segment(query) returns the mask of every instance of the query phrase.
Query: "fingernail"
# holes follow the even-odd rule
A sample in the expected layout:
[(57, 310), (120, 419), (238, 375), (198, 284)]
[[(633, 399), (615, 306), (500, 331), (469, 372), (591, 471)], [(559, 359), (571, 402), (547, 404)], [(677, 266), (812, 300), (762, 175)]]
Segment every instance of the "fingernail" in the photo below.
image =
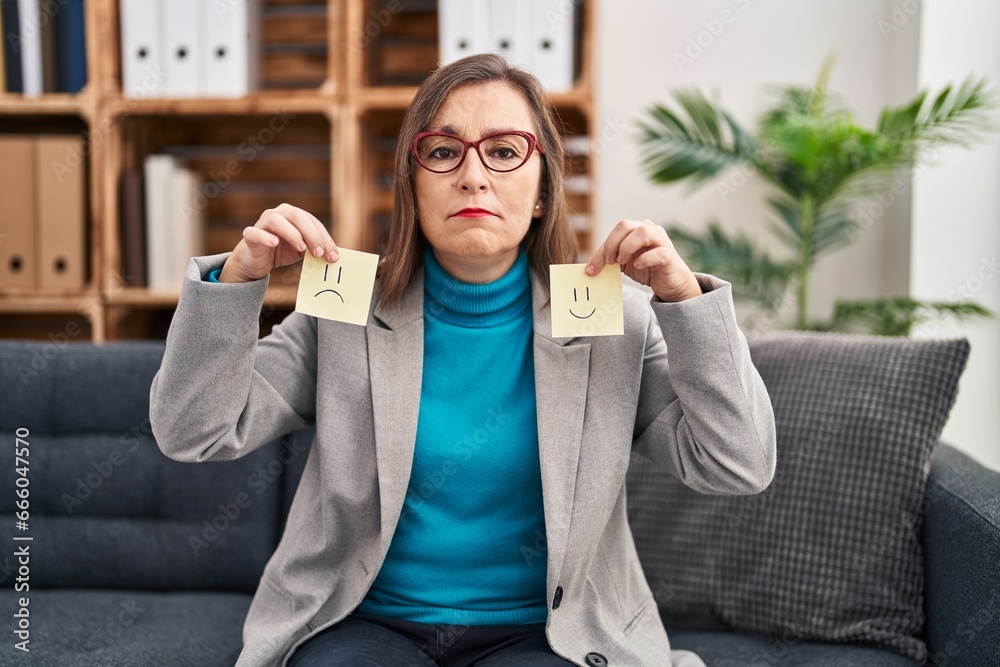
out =
[(596, 270), (593, 264), (588, 264), (585, 270), (587, 274), (593, 276)]
[(336, 253), (332, 251), (327, 255), (329, 262), (333, 262), (337, 261), (338, 257)]
[(317, 246), (313, 251), (314, 256), (317, 257), (322, 257), (323, 253), (323, 249), (321, 246)]

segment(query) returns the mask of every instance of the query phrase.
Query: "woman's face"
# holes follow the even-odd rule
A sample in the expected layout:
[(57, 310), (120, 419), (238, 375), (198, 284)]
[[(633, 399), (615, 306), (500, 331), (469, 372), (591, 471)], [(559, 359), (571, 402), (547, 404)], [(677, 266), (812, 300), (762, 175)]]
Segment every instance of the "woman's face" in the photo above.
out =
[[(488, 282), (500, 277), (512, 266), (517, 256), (518, 246), (528, 231), (533, 215), (540, 215), (539, 200), (542, 158), (536, 149), (526, 163), (514, 171), (499, 173), (488, 170), (471, 147), (462, 164), (450, 173), (433, 173), (417, 165), (414, 177), (417, 205), (421, 229), (432, 247), (437, 260), (452, 276), (467, 282)], [(517, 90), (504, 83), (490, 82), (459, 87), (449, 95), (431, 122), (428, 131), (445, 132), (472, 142), (500, 130), (522, 130), (539, 136), (528, 104)], [(478, 216), (456, 215), (461, 211), (472, 208), (485, 209), (490, 214)]]

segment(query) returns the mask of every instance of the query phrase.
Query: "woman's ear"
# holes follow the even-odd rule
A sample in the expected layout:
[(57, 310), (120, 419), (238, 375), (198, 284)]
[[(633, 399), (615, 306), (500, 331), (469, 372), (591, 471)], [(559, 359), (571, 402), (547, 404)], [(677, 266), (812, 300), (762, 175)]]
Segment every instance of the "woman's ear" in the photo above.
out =
[(536, 203), (534, 208), (532, 217), (539, 218), (543, 216), (544, 212), (544, 203), (540, 198)]

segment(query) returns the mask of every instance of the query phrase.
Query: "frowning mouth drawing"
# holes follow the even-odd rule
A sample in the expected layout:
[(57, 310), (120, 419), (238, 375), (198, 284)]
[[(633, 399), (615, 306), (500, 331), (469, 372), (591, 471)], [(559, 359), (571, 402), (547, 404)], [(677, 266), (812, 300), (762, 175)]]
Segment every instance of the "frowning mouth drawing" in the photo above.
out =
[[(317, 297), (321, 294), (328, 292), (333, 294), (340, 298), (343, 304), (344, 298), (340, 293), (333, 289), (328, 288), (318, 291), (313, 297)], [(342, 274), (343, 266), (338, 267), (337, 284), (340, 283)], [(324, 272), (323, 281), (326, 282), (328, 275), (329, 265), (324, 266)]]

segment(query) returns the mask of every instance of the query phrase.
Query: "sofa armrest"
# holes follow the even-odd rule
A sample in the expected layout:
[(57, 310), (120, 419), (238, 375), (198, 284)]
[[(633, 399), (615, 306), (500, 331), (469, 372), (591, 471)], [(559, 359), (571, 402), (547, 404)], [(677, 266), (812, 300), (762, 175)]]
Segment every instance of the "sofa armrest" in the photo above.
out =
[(933, 457), (926, 492), (923, 538), (926, 580), (925, 603), (927, 619), (926, 637), (931, 660), (939, 666), (952, 665), (995, 664), (997, 647), (1000, 643), (1000, 473), (991, 471), (952, 447), (942, 444)]

